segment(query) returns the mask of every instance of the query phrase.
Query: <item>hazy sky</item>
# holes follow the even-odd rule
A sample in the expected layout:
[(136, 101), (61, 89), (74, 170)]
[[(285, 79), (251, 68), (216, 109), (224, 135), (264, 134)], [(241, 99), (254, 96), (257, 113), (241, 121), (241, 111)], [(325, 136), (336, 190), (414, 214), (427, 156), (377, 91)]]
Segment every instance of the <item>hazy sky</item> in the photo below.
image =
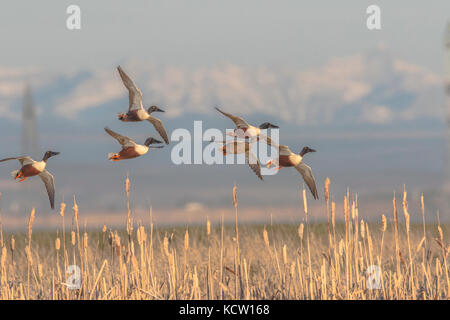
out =
[[(331, 57), (348, 55), (370, 49), (381, 44), (387, 46), (395, 56), (440, 72), (443, 64), (443, 34), (450, 10), (450, 1), (373, 1), (358, 0), (336, 1), (205, 1), (133, 1), (132, 5), (125, 1), (20, 1), (3, 1), (0, 12), (0, 66), (34, 66), (62, 70), (114, 65), (123, 60), (133, 58), (159, 64), (185, 66), (207, 66), (219, 63), (231, 63), (241, 65), (282, 65), (300, 67), (319, 65)], [(80, 5), (82, 12), (82, 28), (79, 32), (66, 30), (66, 8), (71, 4)], [(371, 4), (378, 4), (381, 8), (382, 31), (369, 31), (366, 27), (366, 7)]]

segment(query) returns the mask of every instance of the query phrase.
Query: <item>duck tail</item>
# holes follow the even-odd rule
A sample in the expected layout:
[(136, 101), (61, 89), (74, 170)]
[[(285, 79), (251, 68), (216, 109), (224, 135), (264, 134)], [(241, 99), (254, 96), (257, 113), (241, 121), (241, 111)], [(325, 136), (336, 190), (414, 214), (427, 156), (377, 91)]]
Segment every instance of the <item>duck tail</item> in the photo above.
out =
[(112, 153), (108, 153), (108, 159), (111, 160), (116, 160), (118, 156), (118, 153), (114, 153), (110, 152)]
[(17, 174), (18, 174), (19, 170), (15, 170), (11, 172), (11, 176), (15, 178), (16, 178)]

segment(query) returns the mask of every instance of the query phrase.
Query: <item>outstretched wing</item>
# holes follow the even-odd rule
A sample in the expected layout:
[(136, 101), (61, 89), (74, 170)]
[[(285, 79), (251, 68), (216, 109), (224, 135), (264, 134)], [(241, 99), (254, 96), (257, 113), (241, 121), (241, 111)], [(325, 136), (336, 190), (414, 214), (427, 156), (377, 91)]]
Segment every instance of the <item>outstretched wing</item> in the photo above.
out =
[(55, 195), (54, 178), (52, 174), (51, 174), (46, 170), (43, 171), (43, 172), (39, 174), (39, 175), (45, 186), (47, 191), (50, 203), (52, 209), (54, 209), (54, 199)]
[(110, 135), (114, 138), (123, 146), (131, 145), (135, 145), (135, 142), (131, 139), (125, 136), (123, 136), (111, 130), (107, 127), (105, 127), (104, 130)]
[(249, 151), (245, 153), (248, 163), (248, 164), (253, 171), (258, 177), (259, 179), (263, 180), (261, 173), (261, 169), (259, 160), (257, 158), (253, 152)]
[(118, 66), (117, 69), (119, 73), (123, 83), (128, 90), (129, 92), (129, 110), (133, 110), (133, 107), (137, 109), (142, 108), (143, 110), (142, 97), (142, 93), (139, 88), (138, 88), (130, 77), (124, 72), (120, 66)]
[(167, 145), (169, 142), (168, 136), (164, 127), (160, 119), (153, 117), (151, 117), (147, 119), (147, 120), (152, 123), (154, 127), (163, 139)]
[(0, 160), (0, 162), (2, 162), (12, 160), (17, 160), (23, 165), (29, 164), (33, 163), (33, 159), (31, 157), (27, 156), (22, 156), (24, 157), (13, 157), (7, 158)]
[(230, 114), (222, 111), (217, 107), (215, 107), (215, 109), (224, 115), (232, 120), (235, 124), (237, 129), (241, 129), (248, 128), (249, 126), (249, 125), (243, 118), (236, 116)]
[(311, 192), (314, 198), (314, 199), (318, 199), (318, 194), (316, 186), (315, 181), (311, 168), (307, 165), (302, 162), (296, 166), (295, 167), (297, 170), (302, 176), (304, 180)]

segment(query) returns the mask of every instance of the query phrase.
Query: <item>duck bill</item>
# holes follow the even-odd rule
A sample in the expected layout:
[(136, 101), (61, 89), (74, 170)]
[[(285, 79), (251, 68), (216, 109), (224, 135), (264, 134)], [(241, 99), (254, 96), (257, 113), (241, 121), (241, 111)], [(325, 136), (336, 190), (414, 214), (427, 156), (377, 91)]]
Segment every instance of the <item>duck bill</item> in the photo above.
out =
[(154, 111), (159, 112), (165, 112), (165, 111), (159, 108), (158, 108)]

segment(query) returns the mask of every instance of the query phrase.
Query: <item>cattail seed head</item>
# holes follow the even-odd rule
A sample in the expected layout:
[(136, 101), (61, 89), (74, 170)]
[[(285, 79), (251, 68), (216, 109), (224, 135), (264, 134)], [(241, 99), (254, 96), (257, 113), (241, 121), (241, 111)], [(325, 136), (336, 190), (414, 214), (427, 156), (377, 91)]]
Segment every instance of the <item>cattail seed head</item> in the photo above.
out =
[(303, 199), (304, 211), (307, 216), (308, 210), (307, 202), (306, 193), (305, 187), (303, 184), (302, 195)]
[(58, 236), (55, 241), (55, 247), (58, 252), (60, 249), (60, 239)]
[(61, 202), (60, 209), (60, 214), (63, 218), (65, 214), (65, 212), (66, 204), (63, 202)]
[(35, 216), (35, 209), (33, 208), (30, 215), (28, 227), (28, 231), (29, 239), (31, 239), (32, 231), (33, 224)]
[(14, 236), (11, 237), (10, 248), (13, 253), (15, 249), (15, 240)]
[(85, 231), (84, 235), (83, 244), (84, 244), (84, 248), (87, 248), (88, 246), (88, 235)]
[(210, 221), (208, 217), (207, 218), (206, 227), (207, 235), (209, 238), (211, 231)]
[(189, 248), (189, 233), (187, 228), (186, 228), (184, 240), (184, 248), (186, 252)]
[(325, 181), (325, 199), (327, 204), (329, 202), (330, 188), (329, 189), (330, 185), (330, 180), (328, 176)]
[(75, 219), (75, 221), (78, 221), (78, 216), (79, 212), (78, 207), (75, 196), (74, 195), (73, 202), (73, 208)]
[(362, 239), (366, 238), (365, 237), (365, 224), (363, 219), (361, 219), (360, 226), (360, 230)]
[(75, 231), (72, 230), (71, 233), (71, 242), (74, 247), (76, 243), (76, 236)]
[(170, 256), (169, 249), (169, 241), (167, 235), (165, 235), (163, 242), (163, 248), (166, 255), (168, 257)]
[(105, 224), (102, 229), (102, 233), (105, 233), (107, 230), (107, 228)]
[(129, 197), (130, 189), (130, 181), (128, 175), (128, 171), (127, 174), (125, 184), (126, 196)]
[(386, 217), (383, 213), (382, 216), (382, 232), (385, 232), (387, 228), (387, 222)]
[(264, 227), (263, 234), (263, 239), (266, 247), (269, 249), (270, 246), (269, 242), (268, 233), (266, 229)]
[(304, 229), (304, 225), (302, 222), (299, 226), (298, 230), (298, 234), (299, 236), (301, 242), (303, 238)]
[(233, 205), (236, 209), (238, 204), (237, 199), (237, 187), (235, 184), (233, 187)]
[(283, 261), (286, 266), (288, 262), (287, 259), (287, 248), (286, 243), (283, 247)]
[(1, 269), (4, 270), (6, 265), (7, 250), (5, 246), (4, 248), (3, 246), (2, 251), (0, 265), (1, 265)]
[(441, 227), (439, 224), (438, 228), (438, 232), (440, 237), (441, 242), (443, 242), (443, 232)]

